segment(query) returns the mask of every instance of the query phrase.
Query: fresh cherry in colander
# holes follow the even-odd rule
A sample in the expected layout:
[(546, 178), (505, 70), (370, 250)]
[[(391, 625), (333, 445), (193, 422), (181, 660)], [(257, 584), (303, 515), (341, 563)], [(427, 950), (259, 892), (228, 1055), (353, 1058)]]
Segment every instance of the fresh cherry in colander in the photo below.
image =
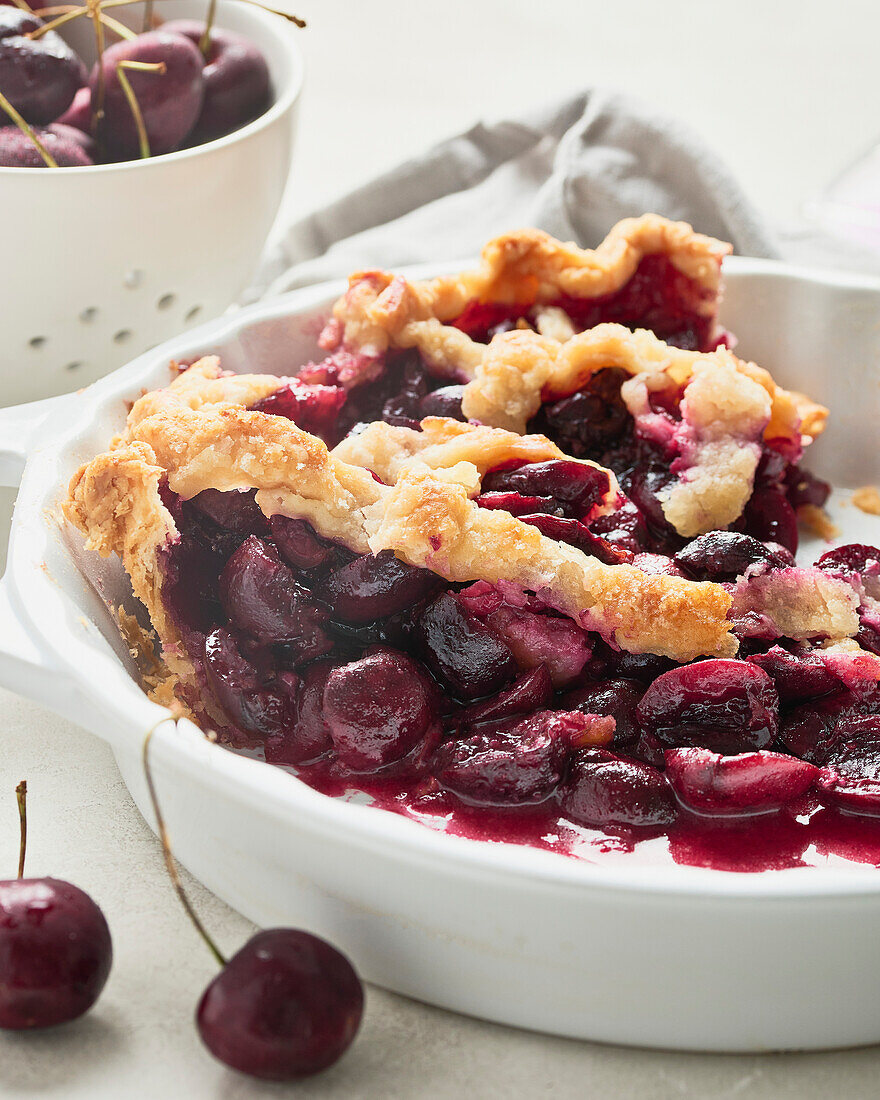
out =
[(91, 92), (87, 83), (77, 90), (69, 107), (55, 120), (59, 124), (76, 129), (86, 134), (91, 134), (92, 119)]
[(26, 786), (23, 782), (17, 789), (21, 819), (21, 846), (18, 878), (0, 881), (0, 1029), (19, 1030), (49, 1027), (78, 1018), (94, 1004), (106, 983), (112, 960), (112, 943), (106, 920), (100, 908), (84, 891), (67, 882), (49, 877), (23, 878), (26, 831), (25, 800)]
[[(30, 137), (16, 126), (2, 126), (0, 130), (0, 166), (19, 168), (47, 168), (46, 162)], [(51, 126), (46, 128), (35, 128), (34, 132), (41, 143), (55, 161), (58, 167), (80, 167), (92, 165), (93, 161), (86, 149), (83, 142), (75, 139), (56, 126)]]
[(86, 83), (87, 73), (82, 61), (57, 33), (50, 31), (37, 38), (28, 38), (28, 34), (37, 31), (44, 25), (41, 19), (18, 8), (0, 7), (0, 90), (18, 112), (31, 124), (44, 125), (53, 121), (69, 108), (77, 89)]
[(98, 101), (101, 74), (104, 82), (103, 115), (97, 129), (97, 139), (107, 158), (118, 160), (132, 159), (138, 156), (141, 148), (137, 124), (119, 72), (120, 62), (164, 66), (164, 71), (141, 71), (131, 68), (123, 70), (139, 107), (151, 155), (166, 153), (178, 148), (192, 131), (201, 110), (204, 95), (203, 58), (197, 47), (185, 36), (160, 30), (141, 34), (131, 40), (122, 40), (107, 48), (92, 70), (89, 82), (93, 104)]
[[(271, 101), (270, 75), (265, 57), (256, 45), (243, 36), (222, 28), (211, 27), (207, 57), (203, 71), (204, 99), (201, 111), (188, 143), (197, 145), (235, 131), (265, 112)], [(163, 31), (183, 35), (195, 45), (200, 46), (206, 25), (198, 20), (176, 20), (163, 24)]]

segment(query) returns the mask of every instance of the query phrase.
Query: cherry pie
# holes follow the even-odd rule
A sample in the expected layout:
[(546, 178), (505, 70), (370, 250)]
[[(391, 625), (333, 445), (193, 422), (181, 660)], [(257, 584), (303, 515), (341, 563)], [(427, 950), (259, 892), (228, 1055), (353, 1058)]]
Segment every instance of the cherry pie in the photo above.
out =
[[(197, 722), (230, 745), (256, 748), (329, 794), (360, 787), (389, 809), (443, 822), (450, 830), (571, 850), (571, 837), (598, 828), (608, 844), (666, 835), (675, 859), (735, 868), (797, 865), (810, 843), (880, 862), (880, 549), (856, 544), (828, 551), (810, 568), (795, 565), (797, 506), (823, 504), (828, 488), (797, 468), (802, 446), (821, 430), (826, 412), (730, 354), (715, 327), (722, 244), (650, 216), (620, 225), (594, 254), (531, 232), (490, 244), (478, 273), (419, 285), (376, 275), (357, 277), (328, 329), (336, 350), (295, 378), (223, 374), (216, 359), (203, 359), (133, 405), (124, 433), (73, 477), (64, 512), (101, 555), (119, 554), (162, 645), (165, 683)], [(853, 812), (879, 822), (874, 848), (847, 834)], [(567, 419), (556, 414), (566, 399), (577, 406)]]

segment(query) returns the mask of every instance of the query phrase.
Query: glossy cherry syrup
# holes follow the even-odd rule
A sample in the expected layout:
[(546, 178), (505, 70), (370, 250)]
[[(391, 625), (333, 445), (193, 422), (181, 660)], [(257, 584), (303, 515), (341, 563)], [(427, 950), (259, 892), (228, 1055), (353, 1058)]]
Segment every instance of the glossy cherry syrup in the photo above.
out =
[(0, 881), (0, 1028), (18, 1030), (49, 1027), (71, 1021), (85, 1013), (98, 998), (106, 982), (113, 961), (110, 932), (102, 911), (86, 893), (70, 883), (49, 877), (27, 879), (23, 875), (26, 822), (24, 806), (26, 787), (22, 782), (17, 790), (22, 821), (22, 838), (19, 878)]

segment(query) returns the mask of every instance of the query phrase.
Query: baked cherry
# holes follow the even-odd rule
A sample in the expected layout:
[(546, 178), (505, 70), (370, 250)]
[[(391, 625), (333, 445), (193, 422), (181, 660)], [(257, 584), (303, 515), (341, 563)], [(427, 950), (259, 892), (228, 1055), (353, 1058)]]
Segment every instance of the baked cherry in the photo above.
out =
[(782, 490), (773, 486), (759, 486), (754, 492), (743, 513), (745, 526), (748, 533), (763, 542), (771, 542), (780, 544), (794, 555), (798, 550), (798, 530), (796, 513)]
[(272, 537), (282, 558), (294, 569), (300, 572), (309, 572), (334, 561), (336, 550), (332, 543), (319, 537), (307, 521), (295, 519), (280, 515), (273, 515), (269, 520)]
[(833, 549), (826, 552), (817, 559), (815, 567), (829, 572), (850, 573), (862, 574), (869, 570), (873, 570), (876, 575), (880, 575), (880, 549), (870, 545), (857, 543), (850, 543)]
[(514, 469), (490, 471), (483, 479), (483, 488), (487, 491), (514, 491), (524, 495), (551, 497), (559, 503), (568, 518), (581, 519), (588, 515), (591, 509), (603, 500), (611, 487), (607, 471), (587, 463), (568, 460), (549, 460), (544, 462), (526, 464)]
[(419, 618), (417, 628), (426, 661), (460, 698), (473, 699), (496, 692), (506, 685), (517, 673), (517, 664), (510, 649), (492, 629), (464, 609), (460, 600), (450, 593), (444, 593), (427, 606)]
[(460, 421), (466, 421), (462, 408), (462, 400), (465, 386), (459, 385), (451, 385), (433, 390), (422, 397), (419, 403), (419, 412), (421, 417), (434, 416), (444, 417)]
[(323, 696), (325, 721), (339, 760), (354, 771), (374, 771), (404, 757), (424, 740), (435, 724), (433, 709), (435, 696), (427, 674), (409, 656), (391, 649), (378, 647), (358, 660), (333, 670), (327, 680)]
[(508, 688), (489, 698), (460, 709), (454, 714), (454, 722), (458, 725), (470, 725), (490, 721), (497, 721), (519, 715), (528, 714), (548, 707), (553, 697), (553, 682), (545, 664), (541, 664), (518, 679)]
[[(555, 688), (561, 688), (572, 682), (581, 672), (592, 653), (590, 638), (570, 618), (547, 613), (536, 612), (504, 603), (486, 616), (486, 622), (509, 648), (520, 668), (528, 669), (543, 665), (547, 668)], [(464, 600), (469, 589), (459, 595)]]
[(298, 765), (315, 761), (332, 749), (332, 741), (324, 713), (324, 692), (328, 677), (336, 666), (332, 660), (318, 660), (308, 665), (301, 673), (301, 682), (296, 698), (296, 712), (291, 721), (267, 738), (265, 746), (265, 756), (267, 761), (274, 764)]
[(580, 751), (574, 757), (568, 775), (558, 790), (559, 802), (565, 814), (577, 822), (593, 827), (616, 826), (660, 826), (670, 824), (676, 817), (675, 799), (671, 788), (662, 772), (648, 764), (620, 756), (604, 749), (593, 748)]
[(781, 703), (789, 704), (822, 697), (839, 691), (842, 683), (827, 667), (820, 657), (807, 650), (791, 652), (777, 645), (763, 653), (750, 656), (746, 659), (761, 668), (771, 676), (776, 686)]
[(853, 720), (866, 716), (880, 715), (880, 684), (857, 691), (845, 690), (796, 706), (785, 715), (780, 731), (780, 742), (794, 755), (820, 765), (825, 763), (833, 746), (845, 737), (846, 732)]
[(674, 556), (675, 563), (694, 579), (721, 582), (734, 580), (752, 566), (780, 568), (794, 565), (794, 560), (790, 553), (781, 546), (777, 549), (771, 548), (750, 535), (732, 531), (712, 531), (697, 537), (690, 542)]
[(220, 952), (189, 901), (178, 874), (149, 765), (150, 730), (144, 742), (143, 761), (147, 784), (169, 877), (191, 921), (222, 969), (207, 987), (196, 1010), (196, 1024), (204, 1045), (218, 1060), (241, 1073), (270, 1080), (292, 1080), (315, 1074), (335, 1063), (350, 1046), (360, 1026), (364, 1004), (364, 988), (351, 962), (331, 944), (308, 932), (298, 929), (276, 928), (258, 932), (229, 960)]
[(17, 787), (21, 825), (21, 843), (18, 878), (0, 882), (0, 1028), (15, 1030), (49, 1027), (78, 1018), (94, 1004), (107, 981), (112, 961), (112, 945), (109, 929), (102, 911), (84, 891), (66, 881), (50, 878), (23, 878), (26, 837), (25, 782)]
[(412, 566), (398, 559), (391, 550), (374, 555), (365, 554), (324, 577), (316, 587), (317, 593), (330, 608), (332, 619), (356, 624), (370, 622), (380, 618), (387, 618), (433, 595), (442, 584), (442, 580), (430, 570)]
[(561, 780), (565, 761), (573, 745), (585, 738), (592, 738), (593, 724), (585, 714), (558, 711), (539, 711), (527, 717), (482, 730), (469, 738), (446, 742), (435, 752), (430, 767), (441, 786), (467, 802), (479, 805), (519, 805), (540, 803), (551, 795)]
[[(53, 127), (37, 128), (33, 132), (59, 167), (86, 167), (94, 163), (82, 142), (74, 139), (68, 135), (57, 124)], [(0, 130), (0, 166), (19, 168), (46, 168), (47, 163), (31, 139), (16, 126), (2, 126)]]
[(258, 668), (243, 656), (232, 633), (219, 627), (208, 635), (205, 642), (205, 672), (207, 686), (235, 726), (243, 730), (264, 735), (275, 734), (290, 727), (295, 720), (295, 697), (298, 679), (290, 673), (282, 673), (273, 685), (264, 685)]
[(220, 578), (220, 593), (222, 605), (232, 624), (264, 643), (284, 643), (297, 648), (296, 661), (304, 661), (328, 652), (332, 645), (323, 630), (328, 615), (314, 604), (307, 591), (298, 584), (273, 547), (252, 535), (239, 548), (229, 560)]
[(0, 90), (30, 124), (45, 125), (59, 118), (69, 107), (77, 90), (86, 82), (87, 73), (82, 61), (57, 33), (49, 31), (37, 38), (28, 38), (28, 34), (37, 31), (44, 25), (41, 19), (16, 7), (0, 7)]
[(818, 786), (826, 801), (850, 811), (872, 815), (880, 815), (880, 716), (865, 716), (850, 719), (841, 725), (838, 738), (826, 756)]
[(219, 527), (243, 535), (262, 534), (268, 531), (268, 522), (256, 503), (254, 491), (234, 491), (223, 492), (213, 489), (205, 489), (190, 500), (190, 504)]
[(544, 405), (528, 426), (529, 432), (538, 432), (549, 436), (567, 453), (579, 458), (596, 458), (617, 441), (630, 421), (630, 415), (620, 395), (621, 383), (628, 377), (623, 370), (611, 368), (597, 371), (583, 390), (554, 403)]
[(658, 677), (648, 689), (638, 706), (637, 714), (641, 727), (671, 747), (692, 746), (708, 748), (721, 753), (733, 754), (765, 748), (775, 737), (778, 726), (778, 698), (773, 681), (764, 670), (745, 661), (721, 658), (702, 661), (672, 669)]
[(160, 30), (147, 32), (129, 40), (122, 40), (107, 48), (93, 69), (89, 81), (93, 103), (97, 103), (103, 78), (103, 113), (96, 135), (99, 145), (111, 159), (124, 160), (137, 157), (142, 147), (135, 118), (117, 69), (120, 63), (131, 62), (150, 65), (164, 64), (165, 72), (126, 70), (126, 75), (141, 113), (151, 156), (166, 153), (178, 148), (192, 130), (201, 109), (204, 91), (202, 75), (203, 57), (188, 38)]
[(611, 716), (615, 719), (614, 748), (629, 745), (638, 740), (641, 732), (636, 716), (636, 711), (645, 689), (638, 681), (626, 679), (612, 679), (575, 689), (560, 698), (560, 705), (567, 710), (576, 710), (586, 713)]
[(227, 963), (206, 989), (197, 1008), (197, 1027), (202, 1040), (214, 1056), (235, 1070), (255, 1077), (273, 1080), (291, 1080), (315, 1074), (335, 1063), (350, 1046), (360, 1026), (364, 1003), (363, 986), (349, 960), (329, 943), (304, 931), (281, 928), (262, 931), (253, 936)]
[(252, 406), (251, 410), (286, 417), (304, 430), (317, 435), (329, 443), (335, 436), (338, 416), (346, 397), (346, 390), (342, 386), (311, 385), (292, 379)]
[(557, 541), (566, 543), (606, 564), (618, 564), (631, 562), (633, 557), (631, 552), (606, 540), (593, 532), (583, 523), (575, 519), (543, 514), (519, 516), (523, 522), (536, 527), (542, 534)]
[(695, 811), (706, 814), (744, 814), (776, 810), (806, 793), (819, 776), (819, 769), (813, 765), (781, 753), (761, 751), (726, 757), (701, 747), (667, 750), (665, 755), (666, 773), (673, 788), (682, 802)]
[(475, 501), (480, 507), (492, 510), (504, 510), (518, 517), (533, 516), (540, 513), (561, 517), (563, 512), (562, 506), (553, 498), (548, 496), (526, 496), (514, 491), (492, 491), (479, 494)]

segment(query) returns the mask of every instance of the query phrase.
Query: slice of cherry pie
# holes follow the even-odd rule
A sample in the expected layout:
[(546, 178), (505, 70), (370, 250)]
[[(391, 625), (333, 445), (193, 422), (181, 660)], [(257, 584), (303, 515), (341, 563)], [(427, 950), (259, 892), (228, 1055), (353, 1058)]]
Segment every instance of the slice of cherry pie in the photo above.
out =
[(379, 270), (355, 274), (320, 339), (328, 357), (303, 368), (287, 392), (276, 392), (260, 407), (285, 414), (334, 443), (357, 424), (380, 420), (413, 427), (427, 415), (455, 417), (514, 431), (543, 433), (573, 457), (593, 459), (611, 468), (640, 509), (658, 548), (675, 550), (692, 537), (728, 526), (797, 551), (797, 509), (822, 507), (829, 487), (798, 468), (804, 447), (823, 430), (827, 411), (801, 394), (782, 390), (766, 371), (733, 355), (717, 322), (721, 262), (729, 246), (693, 232), (690, 226), (649, 215), (620, 222), (596, 251), (585, 251), (533, 230), (509, 234), (487, 244), (478, 269), (415, 283)]
[(840, 811), (880, 815), (880, 550), (856, 545), (830, 551), (812, 568), (797, 567), (785, 545), (738, 530), (714, 530), (664, 548), (649, 531), (650, 517), (607, 467), (566, 453), (548, 438), (433, 416), (412, 427), (377, 421), (348, 436), (333, 450), (301, 425), (326, 426), (341, 409), (334, 389), (271, 376), (226, 375), (208, 358), (134, 403), (124, 433), (73, 477), (65, 512), (96, 551), (120, 556), (160, 640), (170, 688), (197, 721), (229, 744), (262, 748), (269, 762), (296, 767), (305, 780), (329, 793), (359, 786), (391, 809), (441, 819), (460, 831), (562, 847), (573, 829), (598, 828), (619, 841), (665, 833), (677, 858), (696, 863), (710, 858), (693, 841), (693, 822), (712, 822), (713, 865), (740, 866), (728, 853), (746, 814), (773, 819), (761, 835), (783, 838), (762, 866), (790, 865), (811, 841), (798, 815), (811, 813), (837, 828)]

